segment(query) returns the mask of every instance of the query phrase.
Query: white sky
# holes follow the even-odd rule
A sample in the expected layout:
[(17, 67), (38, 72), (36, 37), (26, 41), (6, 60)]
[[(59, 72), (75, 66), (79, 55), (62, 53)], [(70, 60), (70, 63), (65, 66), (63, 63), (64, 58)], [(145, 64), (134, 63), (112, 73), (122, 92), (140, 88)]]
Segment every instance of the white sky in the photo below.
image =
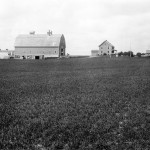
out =
[(108, 40), (109, 42), (113, 44), (118, 51), (130, 51), (130, 42), (131, 44), (131, 50), (135, 53), (140, 52), (144, 52), (148, 49), (150, 49), (150, 0), (0, 0), (0, 49), (14, 49), (14, 45), (15, 39), (18, 34), (27, 34), (31, 31), (36, 31), (37, 34), (45, 34), (49, 29), (53, 31), (54, 34), (64, 34), (66, 41), (66, 49), (67, 53), (74, 55), (90, 55), (92, 49), (98, 49), (98, 45), (102, 43), (104, 40)]

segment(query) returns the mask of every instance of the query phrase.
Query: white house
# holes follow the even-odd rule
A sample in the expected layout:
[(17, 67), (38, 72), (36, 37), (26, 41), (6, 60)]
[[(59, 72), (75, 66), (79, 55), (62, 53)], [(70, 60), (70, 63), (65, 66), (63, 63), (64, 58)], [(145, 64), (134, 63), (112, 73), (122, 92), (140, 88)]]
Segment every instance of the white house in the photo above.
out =
[(116, 57), (117, 52), (116, 54), (117, 50), (115, 50), (115, 48), (111, 43), (106, 40), (104, 42), (99, 45), (99, 50), (91, 50), (91, 56), (98, 56), (109, 55), (110, 56), (115, 55)]
[(107, 41), (105, 41), (99, 45), (99, 55), (115, 55), (117, 51), (116, 49), (115, 51), (115, 48), (111, 43), (106, 40)]

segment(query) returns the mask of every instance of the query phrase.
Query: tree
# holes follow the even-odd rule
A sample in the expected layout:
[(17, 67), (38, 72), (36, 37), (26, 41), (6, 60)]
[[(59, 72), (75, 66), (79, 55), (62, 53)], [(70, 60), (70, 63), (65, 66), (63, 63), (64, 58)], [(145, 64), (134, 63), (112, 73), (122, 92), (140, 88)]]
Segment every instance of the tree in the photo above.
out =
[(139, 57), (141, 57), (141, 53), (139, 51), (136, 55)]
[(129, 53), (128, 52), (124, 52), (123, 55), (125, 56), (129, 56)]
[(123, 52), (121, 51), (122, 52), (118, 52), (118, 56), (123, 56)]
[(123, 55), (125, 56), (134, 57), (133, 52), (131, 51), (127, 51), (129, 52), (124, 52)]
[(134, 55), (132, 51), (128, 51), (130, 57), (134, 57)]

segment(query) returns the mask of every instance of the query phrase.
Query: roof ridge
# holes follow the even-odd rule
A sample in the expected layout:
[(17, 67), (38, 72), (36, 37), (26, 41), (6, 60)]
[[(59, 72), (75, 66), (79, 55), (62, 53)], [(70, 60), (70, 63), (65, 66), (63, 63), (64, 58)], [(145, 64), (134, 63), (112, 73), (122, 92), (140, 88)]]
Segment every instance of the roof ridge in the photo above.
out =
[(106, 40), (100, 44), (99, 47), (105, 43), (106, 42), (107, 42), (114, 47), (114, 45), (113, 45), (108, 41)]

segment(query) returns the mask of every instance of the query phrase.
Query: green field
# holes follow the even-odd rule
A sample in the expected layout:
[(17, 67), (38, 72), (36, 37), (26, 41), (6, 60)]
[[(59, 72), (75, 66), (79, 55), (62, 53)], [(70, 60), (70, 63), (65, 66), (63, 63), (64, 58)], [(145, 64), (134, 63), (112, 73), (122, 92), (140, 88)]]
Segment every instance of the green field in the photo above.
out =
[(126, 57), (112, 58), (107, 58), (83, 58), (40, 60), (0, 60), (0, 149), (18, 149), (23, 150), (28, 149), (55, 150), (59, 149), (70, 150), (97, 150), (95, 149), (104, 150), (147, 149), (150, 149), (150, 59), (146, 58), (130, 58)]

